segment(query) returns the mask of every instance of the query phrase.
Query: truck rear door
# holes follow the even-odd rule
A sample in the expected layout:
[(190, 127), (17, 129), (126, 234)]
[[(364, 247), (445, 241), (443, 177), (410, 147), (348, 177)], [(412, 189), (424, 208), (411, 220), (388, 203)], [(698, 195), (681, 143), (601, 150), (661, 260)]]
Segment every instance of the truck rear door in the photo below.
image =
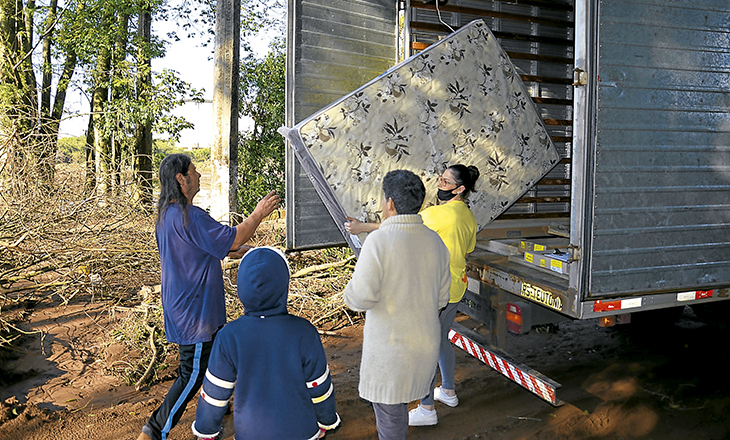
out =
[[(586, 200), (583, 213), (574, 211), (573, 225), (584, 250), (580, 279), (572, 280), (573, 286), (583, 292), (585, 300), (689, 290), (707, 290), (730, 285), (730, 227), (730, 206), (727, 195), (730, 188), (730, 81), (730, 40), (727, 25), (730, 21), (730, 6), (726, 0), (670, 1), (617, 0), (605, 2), (580, 2), (577, 19), (583, 22), (576, 34), (576, 66), (588, 71), (589, 84), (576, 93), (576, 121), (583, 125), (575, 132), (582, 146), (578, 165), (586, 168), (579, 188), (574, 188), (574, 199)], [(676, 295), (670, 295), (666, 302), (676, 302)]]
[[(292, 126), (308, 116), (377, 76), (396, 62), (396, 2), (389, 0), (290, 0), (288, 13), (287, 96), (287, 126)], [(287, 250), (300, 250), (343, 245), (345, 241), (291, 149), (287, 149), (286, 203), (287, 213)]]

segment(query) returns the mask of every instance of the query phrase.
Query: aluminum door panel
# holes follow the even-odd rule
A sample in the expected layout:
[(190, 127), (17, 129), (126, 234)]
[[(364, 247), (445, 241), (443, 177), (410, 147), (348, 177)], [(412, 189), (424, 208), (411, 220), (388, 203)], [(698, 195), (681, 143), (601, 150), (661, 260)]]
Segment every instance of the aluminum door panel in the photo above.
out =
[[(288, 50), (287, 63), (286, 124), (291, 126), (370, 80), (395, 64), (396, 20), (396, 2), (392, 0), (289, 0)], [(301, 250), (346, 244), (341, 234), (291, 149), (287, 147), (286, 158), (286, 168), (287, 250)]]
[(600, 2), (598, 30), (598, 79), (593, 211), (591, 233), (589, 297), (599, 298), (608, 296), (684, 290), (704, 290), (730, 285), (730, 205), (727, 200), (730, 183), (730, 77), (730, 35), (728, 31), (730, 4), (725, 0), (671, 1), (635, 0), (629, 1), (614, 0)]

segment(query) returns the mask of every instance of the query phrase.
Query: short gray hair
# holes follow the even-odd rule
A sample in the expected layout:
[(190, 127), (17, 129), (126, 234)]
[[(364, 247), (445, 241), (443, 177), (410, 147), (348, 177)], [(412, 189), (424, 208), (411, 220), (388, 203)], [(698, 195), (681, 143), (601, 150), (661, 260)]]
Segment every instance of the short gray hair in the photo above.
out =
[(396, 210), (398, 214), (417, 214), (420, 210), (425, 198), (425, 186), (419, 177), (411, 171), (405, 170), (394, 170), (387, 173), (383, 180), (383, 191), (385, 195), (385, 199), (392, 199)]

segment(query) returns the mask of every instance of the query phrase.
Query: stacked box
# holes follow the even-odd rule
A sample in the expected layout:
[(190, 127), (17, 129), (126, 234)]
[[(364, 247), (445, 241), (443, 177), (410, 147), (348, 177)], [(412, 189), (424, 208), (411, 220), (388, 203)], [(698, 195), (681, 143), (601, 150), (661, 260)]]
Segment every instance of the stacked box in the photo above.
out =
[(522, 240), (519, 244), (519, 250), (522, 252), (544, 252), (548, 250), (548, 246), (544, 244), (528, 241)]
[(569, 254), (566, 252), (547, 252), (549, 253), (532, 252), (526, 251), (524, 255), (524, 260), (530, 264), (544, 268), (560, 274), (567, 274), (569, 269)]
[(569, 245), (569, 241), (563, 238), (549, 237), (535, 237), (533, 238), (521, 240), (518, 246), (520, 252), (531, 252), (544, 253), (551, 252), (556, 249), (564, 249)]

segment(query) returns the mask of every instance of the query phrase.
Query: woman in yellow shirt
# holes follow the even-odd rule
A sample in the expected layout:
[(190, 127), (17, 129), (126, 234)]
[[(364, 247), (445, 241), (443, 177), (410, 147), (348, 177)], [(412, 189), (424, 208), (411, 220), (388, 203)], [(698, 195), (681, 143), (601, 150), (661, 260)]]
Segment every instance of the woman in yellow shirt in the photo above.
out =
[[(442, 385), (436, 388), (427, 396), (421, 400), (420, 405), (409, 412), (409, 426), (425, 426), (437, 424), (438, 420), (434, 404), (435, 399), (453, 408), (458, 405), (458, 398), (455, 393), (454, 374), (455, 355), (448, 337), (448, 333), (455, 319), (457, 306), (464, 294), (467, 286), (466, 267), (465, 257), (475, 249), (477, 221), (465, 203), (469, 193), (473, 190), (480, 173), (476, 167), (457, 164), (446, 169), (438, 179), (438, 197), (442, 204), (429, 207), (419, 212), (426, 226), (438, 233), (450, 252), (451, 283), (449, 304), (440, 312), (441, 334), (441, 344), (438, 364), (442, 378)], [(363, 223), (349, 216), (344, 228), (350, 233), (355, 234), (372, 231), (378, 228), (379, 223)], [(436, 383), (435, 375), (432, 383)]]

